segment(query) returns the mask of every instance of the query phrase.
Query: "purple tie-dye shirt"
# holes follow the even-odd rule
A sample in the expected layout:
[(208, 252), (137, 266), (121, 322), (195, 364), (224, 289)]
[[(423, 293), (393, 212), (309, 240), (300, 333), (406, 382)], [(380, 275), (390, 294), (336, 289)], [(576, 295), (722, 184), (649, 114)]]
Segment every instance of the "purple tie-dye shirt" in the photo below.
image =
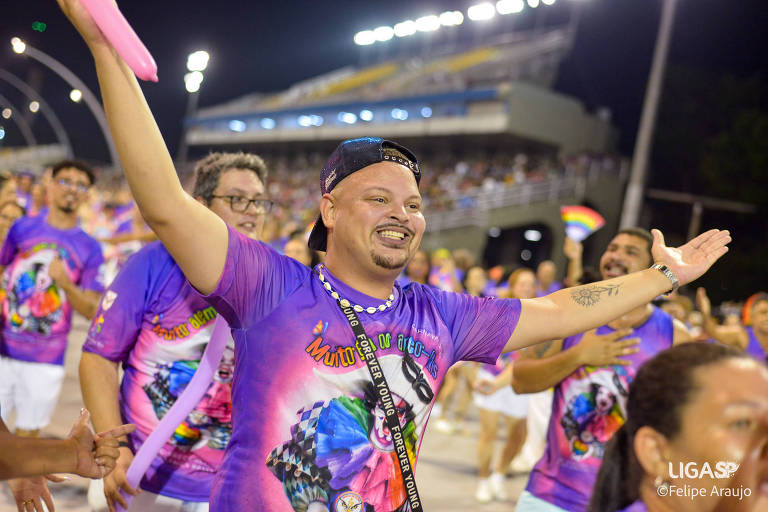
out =
[[(581, 367), (555, 387), (545, 452), (530, 474), (526, 490), (538, 498), (571, 512), (586, 511), (602, 459), (605, 444), (625, 421), (628, 390), (640, 366), (657, 353), (672, 346), (674, 333), (672, 317), (654, 306), (652, 315), (640, 326), (635, 328), (628, 338), (639, 338), (638, 353), (621, 357), (631, 362), (628, 366), (617, 365), (596, 367), (590, 366)], [(566, 338), (563, 342), (562, 351), (567, 350), (581, 341), (583, 333)], [(603, 335), (615, 331), (609, 327), (604, 326), (597, 329), (597, 334)]]
[[(197, 368), (203, 352), (208, 343), (217, 313), (188, 283), (179, 268), (159, 241), (142, 249), (128, 260), (105, 294), (92, 324), (83, 350), (123, 364), (125, 370), (120, 393), (120, 406), (124, 421), (136, 424), (137, 429), (130, 437), (135, 452), (144, 442), (186, 387)], [(208, 501), (213, 478), (221, 463), (226, 445), (231, 435), (231, 384), (234, 366), (234, 348), (231, 339), (213, 381), (204, 397), (177, 429), (152, 463), (141, 483), (141, 489), (187, 501)]]
[[(233, 435), (212, 490), (211, 511), (254, 510), (276, 512), (313, 509), (334, 511), (355, 506), (377, 512), (400, 510), (406, 500), (389, 430), (379, 407), (368, 370), (357, 349), (354, 334), (339, 307), (314, 272), (262, 243), (249, 240), (230, 229), (227, 261), (218, 288), (207, 298), (233, 328), (237, 365), (233, 387)], [(517, 324), (520, 312), (519, 300), (480, 299), (441, 291), (413, 283), (404, 288), (395, 285), (393, 307), (375, 314), (359, 313), (363, 326), (372, 340), (403, 426), (409, 455), (414, 463), (436, 392), (448, 368), (459, 359), (493, 363)], [(334, 291), (362, 307), (379, 306), (382, 301), (357, 292), (323, 270)]]
[(57, 229), (49, 225), (45, 215), (34, 217), (25, 217), (16, 221), (10, 229), (0, 254), (0, 265), (6, 265), (2, 283), (3, 337), (0, 352), (5, 356), (24, 361), (63, 365), (68, 333), (71, 328), (72, 309), (65, 292), (56, 285), (48, 274), (49, 265), (56, 258), (61, 259), (71, 280), (82, 289), (102, 292), (103, 288), (101, 275), (103, 259), (99, 243), (78, 227), (66, 230)]

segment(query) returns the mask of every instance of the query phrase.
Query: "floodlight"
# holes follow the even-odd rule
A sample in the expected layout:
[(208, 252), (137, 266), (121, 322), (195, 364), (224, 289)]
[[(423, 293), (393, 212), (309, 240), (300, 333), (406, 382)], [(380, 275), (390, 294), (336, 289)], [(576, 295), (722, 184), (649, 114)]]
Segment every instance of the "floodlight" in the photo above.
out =
[(355, 34), (354, 39), (355, 44), (362, 46), (370, 45), (376, 42), (376, 36), (372, 30), (365, 30)]
[(199, 71), (204, 71), (207, 67), (209, 59), (209, 55), (208, 52), (201, 50), (192, 53), (188, 55), (187, 62), (187, 67), (190, 72)]
[(399, 23), (394, 26), (394, 32), (395, 36), (400, 37), (406, 37), (415, 34), (416, 30), (416, 22), (412, 20), (406, 20), (400, 23)]
[(4, 139), (5, 135), (5, 131), (3, 127), (0, 127), (0, 140)]
[(374, 116), (372, 111), (365, 109), (367, 110), (362, 110), (359, 115), (360, 120), (365, 121), (367, 122), (372, 121)]
[(24, 53), (26, 49), (26, 45), (25, 44), (21, 39), (17, 37), (13, 37), (11, 40), (12, 48), (15, 53), (20, 54)]
[(205, 76), (199, 71), (194, 71), (184, 75), (185, 86), (188, 93), (193, 93), (198, 92), (201, 84)]
[(29, 108), (30, 112), (35, 113), (39, 111), (40, 105), (38, 101), (32, 101), (31, 103), (30, 101)]
[(231, 120), (228, 125), (230, 130), (234, 132), (241, 132), (245, 131), (246, 127), (247, 127), (245, 122), (240, 120)]
[(483, 2), (469, 7), (467, 13), (470, 20), (477, 21), (482, 21), (491, 19), (495, 16), (496, 12), (495, 8), (491, 3), (487, 2)]
[(70, 98), (72, 102), (78, 103), (82, 98), (82, 93), (78, 88), (77, 90), (76, 88), (71, 90), (70, 94)]
[(544, 4), (548, 5), (552, 5), (554, 4), (556, 0), (541, 0)]
[(532, 8), (536, 8), (539, 6), (540, 2), (540, 0), (527, 0), (528, 5)]
[(267, 130), (271, 130), (275, 128), (276, 124), (275, 120), (271, 118), (265, 118), (261, 119), (260, 124), (262, 128)]
[(496, 9), (499, 14), (503, 15), (521, 12), (524, 8), (524, 0), (499, 0), (496, 4)]
[(447, 11), (440, 14), (439, 18), (441, 25), (446, 26), (456, 26), (462, 24), (464, 20), (464, 17), (461, 11)]
[(12, 110), (9, 108), (4, 108), (2, 111), (2, 117), (5, 119), (9, 119), (12, 115)]
[(393, 38), (394, 34), (394, 28), (387, 26), (382, 26), (377, 28), (373, 32), (376, 40), (383, 42), (387, 41)]
[(417, 18), (416, 23), (416, 30), (423, 32), (429, 32), (438, 30), (440, 27), (440, 21), (438, 16), (432, 15)]

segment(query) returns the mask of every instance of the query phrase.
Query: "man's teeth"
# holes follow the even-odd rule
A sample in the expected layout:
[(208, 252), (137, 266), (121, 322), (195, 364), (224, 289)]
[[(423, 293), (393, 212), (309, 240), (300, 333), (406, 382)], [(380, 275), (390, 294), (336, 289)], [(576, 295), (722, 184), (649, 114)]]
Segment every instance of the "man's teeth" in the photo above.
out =
[(402, 240), (405, 238), (405, 234), (398, 232), (390, 230), (386, 230), (379, 233), (386, 238), (389, 238), (397, 240)]

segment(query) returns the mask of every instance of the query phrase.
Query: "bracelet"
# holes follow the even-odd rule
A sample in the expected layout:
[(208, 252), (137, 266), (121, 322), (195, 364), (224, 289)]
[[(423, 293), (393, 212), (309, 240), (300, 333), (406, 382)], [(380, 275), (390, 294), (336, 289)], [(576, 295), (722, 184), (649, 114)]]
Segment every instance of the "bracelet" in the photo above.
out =
[(130, 443), (126, 441), (118, 441), (118, 447), (125, 447), (131, 449), (132, 449), (132, 447)]
[(650, 268), (658, 270), (666, 277), (671, 281), (672, 287), (669, 291), (665, 292), (664, 295), (668, 295), (674, 292), (678, 289), (679, 285), (679, 281), (672, 271), (670, 270), (668, 266), (664, 264), (657, 263), (650, 267)]

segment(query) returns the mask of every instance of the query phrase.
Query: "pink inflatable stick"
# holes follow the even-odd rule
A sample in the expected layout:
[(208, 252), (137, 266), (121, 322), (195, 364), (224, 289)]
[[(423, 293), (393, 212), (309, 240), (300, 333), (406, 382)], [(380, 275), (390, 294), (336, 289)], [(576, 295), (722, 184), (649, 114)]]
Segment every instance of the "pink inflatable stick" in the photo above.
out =
[[(230, 337), (230, 330), (226, 321), (218, 315), (216, 319), (210, 340), (204, 352), (197, 370), (185, 389), (154, 430), (142, 445), (136, 454), (126, 474), (127, 482), (134, 488), (138, 488), (141, 479), (160, 450), (168, 441), (175, 430), (186, 418), (203, 397), (208, 389)], [(133, 497), (123, 492), (124, 497), (129, 506)], [(119, 512), (125, 511), (120, 505), (116, 504)]]
[(81, 0), (83, 5), (87, 10), (101, 31), (121, 57), (132, 70), (138, 78), (148, 81), (158, 82), (157, 67), (153, 58), (124, 17), (116, 5), (112, 0)]

